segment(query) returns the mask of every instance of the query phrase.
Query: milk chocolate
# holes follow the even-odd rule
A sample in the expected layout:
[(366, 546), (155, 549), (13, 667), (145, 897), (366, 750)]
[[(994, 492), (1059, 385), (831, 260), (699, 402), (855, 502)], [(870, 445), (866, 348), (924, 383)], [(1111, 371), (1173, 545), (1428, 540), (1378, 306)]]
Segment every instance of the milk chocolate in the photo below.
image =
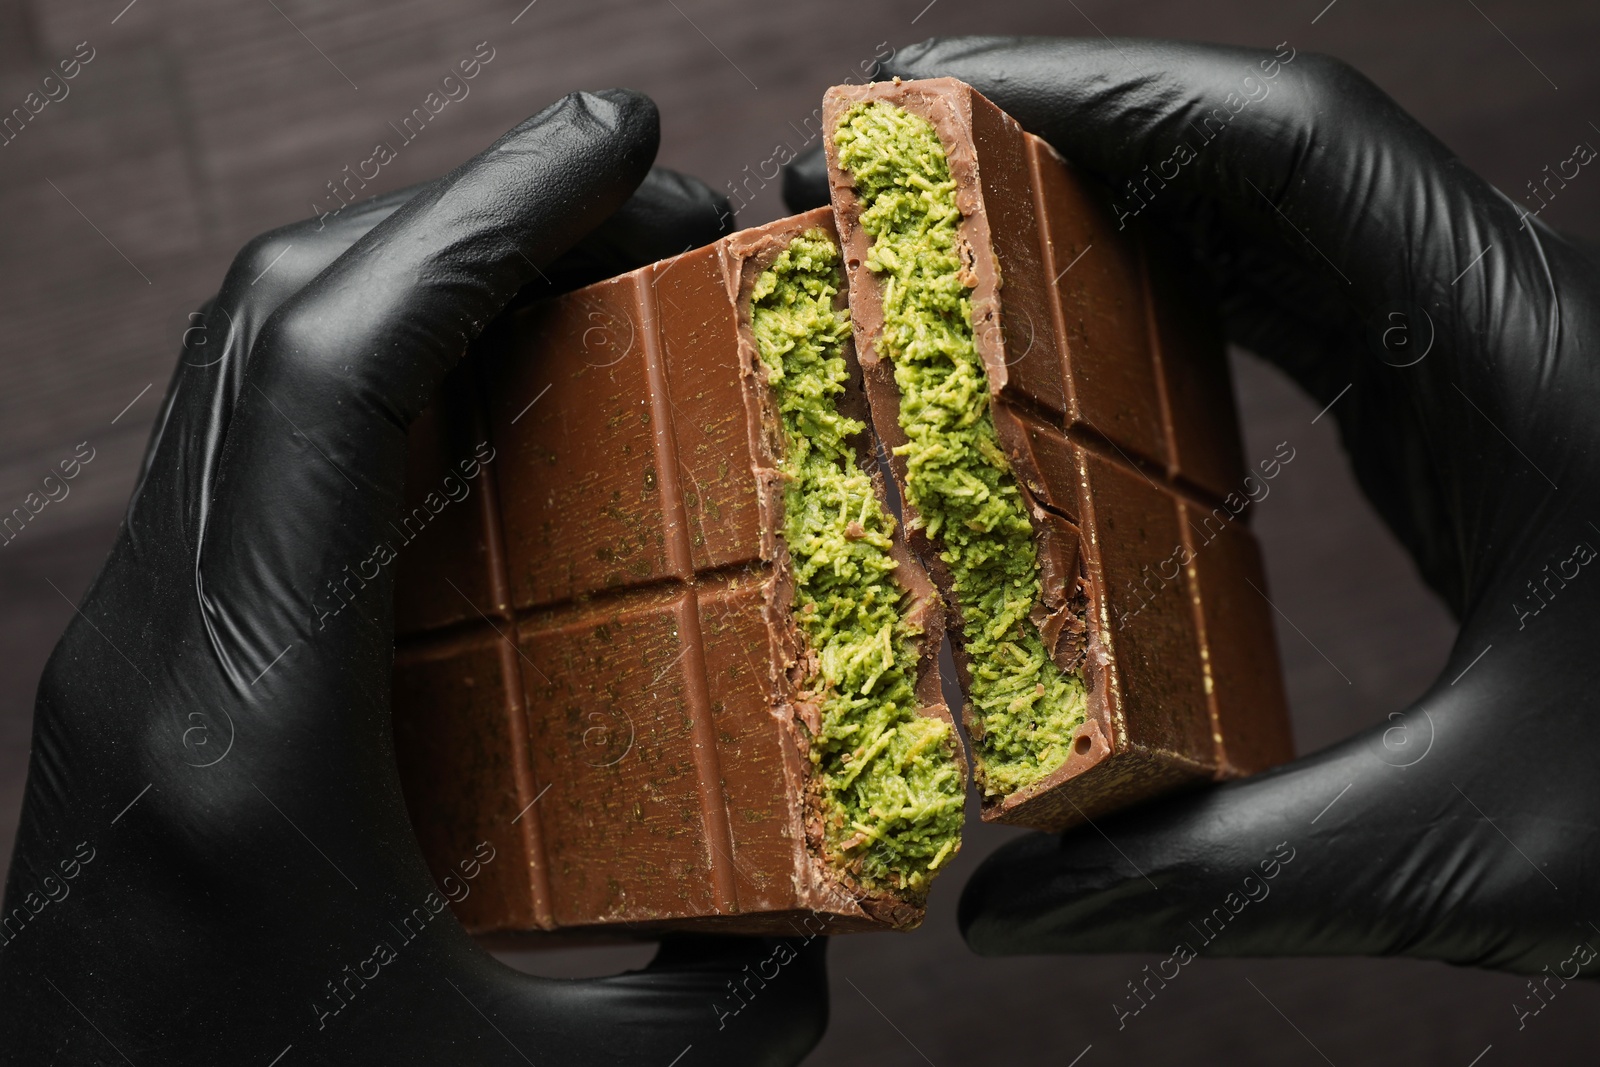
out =
[[(916, 896), (865, 887), (825, 859), (808, 755), (812, 724), (798, 695), (808, 671), (782, 536), (781, 434), (766, 374), (749, 333), (750, 286), (795, 235), (833, 226), (823, 209), (764, 226), (520, 311), (495, 325), (447, 385), (445, 397), (413, 429), (407, 512), (421, 533), (400, 557), (394, 707), (397, 748), (405, 796), (423, 851), (441, 884), (465, 889), (454, 911), (476, 935), (552, 932), (643, 937), (674, 929), (762, 934), (833, 932), (915, 926), (924, 910)], [(950, 720), (937, 667), (944, 614), (938, 593), (902, 540), (896, 542), (897, 578), (922, 629), (916, 690), (921, 714)], [(857, 378), (840, 407), (868, 420), (852, 352), (845, 353)], [(882, 498), (869, 433), (856, 444)], [(457, 868), (476, 858), (470, 884)], [(953, 725), (951, 758), (964, 760)]]
[[(984, 819), (1054, 831), (1187, 784), (1248, 774), (1292, 758), (1293, 752), (1261, 557), (1247, 526), (1240, 438), (1220, 332), (1197, 292), (1204, 291), (1177, 249), (1112, 223), (1104, 198), (1054, 151), (964, 82), (934, 79), (836, 87), (824, 98), (823, 117), (831, 196), (845, 255), (854, 330), (876, 432), (891, 451), (905, 443), (891, 361), (877, 346), (884, 320), (879, 282), (867, 264), (870, 246), (853, 177), (841, 167), (835, 135), (846, 113), (857, 103), (883, 101), (929, 121), (945, 149), (959, 208), (958, 253), (970, 267), (973, 335), (985, 369), (997, 434), (1028, 505), (1041, 567), (1042, 594), (1033, 619), (1060, 669), (1082, 672), (1089, 710), (1065, 762), (1029, 788), (982, 796)], [(972, 679), (951, 574), (905, 502), (912, 543), (951, 605), (949, 633), (964, 688)], [(904, 501), (906, 464), (896, 456), (890, 462)], [(979, 734), (982, 724), (970, 703), (964, 712), (969, 733)]]

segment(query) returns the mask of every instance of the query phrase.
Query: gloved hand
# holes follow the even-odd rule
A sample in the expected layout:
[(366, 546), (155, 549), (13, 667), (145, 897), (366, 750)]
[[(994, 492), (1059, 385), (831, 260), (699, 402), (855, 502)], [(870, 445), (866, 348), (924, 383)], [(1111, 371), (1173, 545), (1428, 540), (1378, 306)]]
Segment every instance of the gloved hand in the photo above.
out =
[[(246, 247), (190, 332), (116, 545), (50, 660), (39, 689), (27, 792), (0, 928), (0, 1060), (7, 1064), (301, 1064), (794, 1063), (818, 1040), (827, 1015), (822, 943), (788, 946), (758, 939), (690, 939), (666, 944), (649, 970), (593, 981), (540, 980), (511, 970), (477, 947), (446, 911), (410, 830), (395, 768), (390, 723), (393, 567), (365, 586), (356, 609), (319, 631), (305, 605), (319, 584), (368, 552), (400, 505), (408, 428), (471, 338), (527, 283), (627, 268), (720, 236), (723, 204), (701, 185), (650, 168), (659, 136), (654, 104), (628, 91), (567, 96), (438, 182), (266, 234)], [(728, 982), (774, 957), (785, 966), (718, 1030)]]
[[(1555, 232), (1483, 181), (1363, 76), (1330, 57), (1162, 42), (978, 38), (924, 42), (890, 59), (883, 76), (954, 76), (969, 82), (1111, 189), (1118, 219), (1163, 225), (1188, 237), (1216, 285), (1230, 339), (1276, 363), (1333, 414), (1363, 490), (1462, 624), (1449, 663), (1425, 696), (1378, 727), (1268, 774), (1173, 798), (1063, 835), (1021, 837), (985, 862), (964, 891), (959, 920), (979, 953), (1154, 951), (1181, 967), (1188, 955), (1402, 954), (1569, 979), (1597, 956), (1600, 882), (1600, 568), (1590, 571), (1600, 539), (1600, 454), (1594, 449), (1600, 398), (1600, 256)], [(819, 161), (805, 160), (787, 180), (793, 208), (816, 202)], [(1565, 170), (1594, 157), (1581, 145)]]

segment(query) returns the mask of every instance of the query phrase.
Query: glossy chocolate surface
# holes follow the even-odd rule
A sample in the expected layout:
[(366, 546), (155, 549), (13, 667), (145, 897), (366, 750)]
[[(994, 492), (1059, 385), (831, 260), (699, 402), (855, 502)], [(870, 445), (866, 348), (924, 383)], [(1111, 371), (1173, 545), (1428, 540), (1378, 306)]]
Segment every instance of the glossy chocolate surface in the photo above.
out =
[[(486, 456), (459, 503), (448, 496), (401, 570), (394, 708), (403, 784), (414, 825), (437, 875), (484, 840), (510, 860), (488, 864), (456, 912), (476, 934), (564, 931), (622, 937), (682, 929), (785, 933), (907, 927), (921, 920), (921, 902), (856, 884), (820, 859), (820, 828), (800, 692), (811, 666), (790, 612), (793, 597), (781, 535), (783, 495), (776, 410), (747, 325), (753, 279), (801, 231), (833, 228), (826, 209), (761, 227), (521, 311), (492, 329), (412, 436), (411, 504), (427, 513), (427, 496), (475, 453)], [(902, 542), (898, 577), (924, 630), (917, 687), (922, 713), (950, 719), (936, 670), (944, 613), (933, 586)], [(866, 405), (858, 380), (843, 402), (865, 423)], [(862, 433), (857, 460), (873, 469), (870, 438)]]

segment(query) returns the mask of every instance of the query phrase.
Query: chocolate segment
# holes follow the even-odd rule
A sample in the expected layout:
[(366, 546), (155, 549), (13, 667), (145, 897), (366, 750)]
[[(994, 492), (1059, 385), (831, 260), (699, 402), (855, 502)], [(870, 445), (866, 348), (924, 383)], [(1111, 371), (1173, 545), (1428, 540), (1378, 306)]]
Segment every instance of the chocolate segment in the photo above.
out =
[[(890, 451), (912, 542), (948, 601), (985, 819), (1054, 831), (1188, 783), (1252, 773), (1293, 756), (1259, 551), (1236, 513), (1224, 508), (1226, 530), (1207, 536), (1195, 524), (1243, 488), (1242, 452), (1220, 337), (1176, 251), (1115, 228), (1100, 196), (1055, 153), (970, 87), (951, 78), (833, 88), (822, 109), (831, 192), (849, 277), (852, 319), (875, 427)], [(976, 706), (975, 680), (993, 689), (994, 657), (972, 657), (974, 603), (955, 586), (973, 581), (949, 539), (917, 506), (939, 498), (917, 488), (927, 461), (925, 406), (917, 371), (896, 363), (925, 361), (890, 318), (886, 300), (912, 307), (902, 250), (938, 229), (939, 197), (950, 195), (956, 209), (953, 272), (971, 308), (967, 326), (986, 381), (988, 416), (1008, 467), (992, 494), (1020, 487), (1040, 579), (1033, 611), (1000, 639), (1021, 650), (1042, 642), (1060, 676), (1083, 688), (1082, 718), (1064, 737), (1048, 709), (995, 717)], [(1042, 754), (1031, 782), (995, 762), (1001, 739), (1014, 747), (1019, 737)], [(960, 335), (962, 315), (931, 316), (927, 336)], [(895, 204), (898, 189), (932, 198), (932, 208)], [(947, 170), (926, 161), (928, 126)], [(949, 275), (918, 282), (930, 293), (946, 292)]]
[[(498, 855), (454, 909), (469, 930), (480, 935), (648, 936), (677, 929), (772, 934), (913, 927), (922, 918), (926, 877), (895, 885), (870, 875), (863, 844), (829, 801), (821, 736), (827, 704), (817, 650), (795, 616), (797, 585), (785, 532), (784, 436), (774, 392), (752, 331), (752, 287), (801, 235), (836, 237), (825, 209), (740, 234), (525, 310), (495, 325), (453, 380), (454, 391), (413, 431), (413, 483), (421, 485), (479, 445), (480, 471), (448, 542), (405, 568), (397, 601), (396, 736), (408, 809), (436, 876), (488, 841)], [(966, 772), (951, 713), (942, 700), (937, 665), (945, 618), (937, 590), (897, 535), (891, 586), (908, 621), (911, 721), (944, 724), (939, 749), (958, 811)], [(865, 425), (868, 414), (847, 329), (839, 349), (850, 376), (837, 407)], [(878, 507), (884, 490), (865, 431), (848, 444)]]

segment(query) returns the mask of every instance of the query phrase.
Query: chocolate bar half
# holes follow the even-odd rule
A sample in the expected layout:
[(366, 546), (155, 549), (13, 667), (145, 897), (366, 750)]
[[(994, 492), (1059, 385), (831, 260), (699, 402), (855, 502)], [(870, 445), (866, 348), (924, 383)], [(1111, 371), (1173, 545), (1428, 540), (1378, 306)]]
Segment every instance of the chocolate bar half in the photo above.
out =
[(1250, 774), (1294, 755), (1260, 557), (1243, 520), (1245, 487), (1239, 435), (1222, 345), (1174, 251), (1117, 231), (1096, 194), (1044, 143), (963, 82), (937, 79), (832, 88), (822, 107), (830, 189), (846, 260), (853, 325), (876, 431), (889, 449), (911, 539), (950, 605), (949, 633), (967, 700), (964, 712), (986, 819), (1055, 831), (1189, 782)]
[(929, 882), (959, 846), (966, 776), (963, 751), (939, 683), (944, 606), (886, 507), (845, 306), (832, 214), (824, 209), (749, 231), (520, 311), (494, 327), (413, 431), (408, 510), (396, 529), (417, 530), (398, 577), (394, 719), (402, 786), (423, 849), (441, 884), (475, 854), (482, 867), (454, 910), (479, 935), (556, 930), (646, 936), (679, 927), (753, 934), (913, 927), (921, 919)]

